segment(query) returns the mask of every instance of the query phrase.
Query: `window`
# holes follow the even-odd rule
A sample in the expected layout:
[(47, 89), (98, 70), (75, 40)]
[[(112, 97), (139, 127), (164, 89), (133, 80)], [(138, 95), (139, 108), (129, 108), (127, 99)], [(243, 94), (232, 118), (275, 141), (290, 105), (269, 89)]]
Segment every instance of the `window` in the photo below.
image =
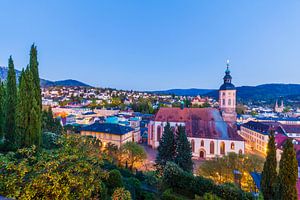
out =
[(195, 152), (195, 142), (192, 138), (191, 142), (192, 152)]
[(214, 142), (212, 140), (210, 143), (210, 154), (214, 154)]
[(225, 99), (223, 99), (223, 103), (222, 101), (223, 106), (225, 106)]
[(241, 156), (243, 152), (240, 148), (239, 153)]
[(225, 155), (225, 143), (223, 142), (221, 142), (220, 147), (220, 153), (221, 155)]
[(160, 141), (161, 137), (161, 126), (158, 126), (157, 129), (157, 141)]
[(202, 139), (201, 141), (201, 147), (205, 146), (204, 145), (204, 141)]
[(233, 141), (231, 144), (231, 150), (234, 150), (235, 149), (235, 145)]
[(231, 99), (228, 99), (228, 104), (230, 107), (231, 103)]

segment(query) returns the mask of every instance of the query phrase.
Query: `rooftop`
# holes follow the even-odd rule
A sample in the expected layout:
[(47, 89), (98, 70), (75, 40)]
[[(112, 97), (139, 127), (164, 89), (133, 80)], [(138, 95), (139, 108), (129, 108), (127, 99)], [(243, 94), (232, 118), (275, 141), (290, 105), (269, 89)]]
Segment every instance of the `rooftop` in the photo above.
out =
[(96, 122), (93, 124), (82, 128), (81, 131), (86, 131), (97, 132), (113, 134), (122, 135), (134, 130), (131, 127), (119, 125), (120, 124), (106, 123), (102, 123)]

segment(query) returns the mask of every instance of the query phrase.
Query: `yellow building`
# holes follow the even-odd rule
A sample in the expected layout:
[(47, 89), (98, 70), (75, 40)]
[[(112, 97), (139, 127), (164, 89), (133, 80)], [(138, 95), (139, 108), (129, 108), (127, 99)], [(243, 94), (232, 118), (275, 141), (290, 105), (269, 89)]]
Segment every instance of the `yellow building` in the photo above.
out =
[(111, 143), (116, 145), (119, 147), (123, 144), (130, 141), (137, 142), (140, 140), (140, 136), (139, 132), (135, 132), (131, 127), (119, 125), (120, 124), (106, 123), (102, 123), (96, 122), (93, 124), (85, 127), (80, 131), (81, 135), (86, 136), (92, 136), (97, 138), (101, 140), (104, 146), (108, 143)]

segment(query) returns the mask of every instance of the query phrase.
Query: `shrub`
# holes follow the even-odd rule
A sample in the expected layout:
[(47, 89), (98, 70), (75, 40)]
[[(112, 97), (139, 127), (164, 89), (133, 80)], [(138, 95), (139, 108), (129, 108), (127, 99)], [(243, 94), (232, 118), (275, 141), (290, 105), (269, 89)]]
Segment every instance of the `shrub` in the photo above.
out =
[(110, 199), (115, 200), (130, 200), (132, 199), (131, 196), (130, 192), (126, 190), (123, 188), (117, 188), (112, 195), (112, 198)]
[(173, 193), (172, 189), (168, 189), (164, 191), (161, 198), (163, 200), (185, 200), (185, 198), (181, 197), (176, 194)]
[(129, 177), (131, 178), (125, 179), (124, 183), (125, 181), (125, 188), (129, 191), (130, 191), (132, 199), (141, 199), (139, 198), (141, 194), (141, 182), (137, 179), (133, 177)]
[(46, 149), (50, 149), (57, 148), (58, 146), (58, 142), (57, 144), (58, 139), (58, 135), (55, 133), (47, 132), (43, 132), (42, 135), (42, 147)]
[(121, 174), (119, 170), (115, 169), (113, 171), (112, 169), (109, 173), (106, 184), (109, 190), (109, 193), (112, 194), (115, 188), (119, 188), (123, 187), (123, 182)]
[(203, 200), (219, 200), (221, 199), (217, 196), (211, 193), (205, 193), (204, 197), (203, 195)]

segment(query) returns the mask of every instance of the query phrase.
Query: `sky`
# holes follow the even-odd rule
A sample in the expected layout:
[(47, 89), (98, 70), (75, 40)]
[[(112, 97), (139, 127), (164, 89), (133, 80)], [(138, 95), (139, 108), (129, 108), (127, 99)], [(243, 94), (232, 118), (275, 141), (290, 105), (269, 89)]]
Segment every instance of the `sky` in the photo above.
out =
[(24, 67), (29, 63), (29, 50), (32, 43), (36, 44), (38, 48), (41, 77), (50, 80), (76, 79), (94, 86), (139, 90), (158, 90), (174, 88), (198, 88), (215, 89), (221, 85), (226, 65), (226, 59), (230, 60), (233, 82), (236, 86), (249, 85), (256, 85), (268, 83), (300, 83), (300, 1), (255, 0), (248, 1), (228, 0), (115, 0), (62, 0), (40, 1), (28, 0), (24, 1), (12, 0), (0, 0), (0, 66), (7, 66), (8, 57), (12, 55), (17, 69)]

